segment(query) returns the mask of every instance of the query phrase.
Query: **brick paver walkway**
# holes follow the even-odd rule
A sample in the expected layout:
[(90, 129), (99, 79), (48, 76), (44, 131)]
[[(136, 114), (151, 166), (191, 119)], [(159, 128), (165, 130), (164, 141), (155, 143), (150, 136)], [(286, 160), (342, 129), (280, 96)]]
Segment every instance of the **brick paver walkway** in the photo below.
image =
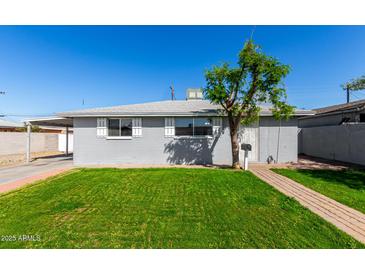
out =
[(301, 204), (337, 227), (361, 242), (365, 244), (365, 214), (355, 210), (327, 197), (304, 186), (284, 176), (278, 174), (272, 171), (268, 167), (262, 166), (252, 166), (250, 169), (255, 175), (275, 188), (286, 195), (295, 199)]

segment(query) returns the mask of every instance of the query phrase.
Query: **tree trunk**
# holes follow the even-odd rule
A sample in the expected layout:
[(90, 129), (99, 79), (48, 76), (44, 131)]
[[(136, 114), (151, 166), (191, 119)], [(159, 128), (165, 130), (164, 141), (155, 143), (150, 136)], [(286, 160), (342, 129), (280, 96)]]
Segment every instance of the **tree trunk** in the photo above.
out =
[(238, 137), (239, 123), (240, 125), (239, 120), (235, 119), (236, 118), (229, 115), (228, 117), (229, 121), (230, 131), (231, 142), (232, 156), (232, 168), (236, 169), (240, 169), (239, 156), (239, 146)]

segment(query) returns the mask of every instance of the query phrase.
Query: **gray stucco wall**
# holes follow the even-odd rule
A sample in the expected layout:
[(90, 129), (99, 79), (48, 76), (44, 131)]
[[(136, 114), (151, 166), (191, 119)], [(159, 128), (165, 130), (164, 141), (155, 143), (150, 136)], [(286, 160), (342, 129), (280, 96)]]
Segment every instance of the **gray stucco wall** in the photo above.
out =
[(304, 128), (308, 127), (317, 126), (337, 125), (340, 123), (343, 117), (343, 115), (341, 114), (333, 114), (335, 115), (319, 116), (312, 116), (307, 118), (299, 119), (298, 123), (298, 127), (300, 128)]
[(130, 140), (108, 140), (104, 138), (98, 138), (96, 135), (96, 118), (74, 118), (74, 164), (115, 164), (119, 163), (130, 164), (164, 164), (169, 163), (173, 164), (186, 163), (209, 164), (209, 163), (222, 164), (226, 164), (231, 161), (229, 137), (229, 132), (225, 129), (218, 138), (210, 139), (176, 139), (164, 136), (164, 117), (146, 117), (142, 119), (142, 137), (135, 137)]
[[(201, 139), (183, 138), (177, 139), (164, 136), (164, 117), (144, 117), (142, 120), (142, 137), (137, 138), (135, 137), (130, 140), (108, 140), (104, 138), (98, 138), (96, 135), (96, 118), (74, 118), (74, 164), (164, 164), (168, 163), (173, 164), (231, 164), (231, 149), (229, 131), (227, 120), (223, 119), (223, 129), (221, 135), (212, 139)], [(259, 157), (260, 161), (266, 161), (267, 157), (272, 154), (275, 159), (277, 150), (277, 135), (279, 122), (275, 121), (270, 117), (260, 119), (259, 142)], [(294, 119), (288, 122), (283, 122), (280, 135), (279, 154), (279, 162), (296, 161), (297, 157), (297, 120)]]
[(346, 125), (329, 126), (305, 128), (301, 129), (301, 152), (307, 155), (328, 159), (335, 160), (363, 165), (365, 165), (365, 124), (348, 124)]
[(297, 118), (293, 118), (287, 121), (285, 120), (281, 121), (281, 123), (271, 117), (261, 117), (259, 124), (259, 162), (266, 162), (269, 156), (270, 156), (276, 161), (280, 163), (291, 162), (296, 162), (298, 153), (298, 129), (297, 125), (298, 121)]

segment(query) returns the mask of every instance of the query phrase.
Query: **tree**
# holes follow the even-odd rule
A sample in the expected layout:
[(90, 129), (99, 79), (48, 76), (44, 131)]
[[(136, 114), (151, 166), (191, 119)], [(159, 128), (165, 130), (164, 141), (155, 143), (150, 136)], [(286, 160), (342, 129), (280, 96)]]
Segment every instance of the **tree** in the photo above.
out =
[(228, 117), (231, 141), (232, 157), (232, 168), (240, 168), (239, 159), (239, 149), (238, 136), (240, 124), (249, 125), (256, 121), (259, 117), (261, 103), (271, 103), (273, 116), (277, 119), (289, 118), (295, 108), (286, 103), (286, 91), (282, 83), (282, 79), (290, 72), (290, 66), (281, 64), (277, 59), (266, 55), (262, 52), (260, 47), (254, 44), (252, 40), (248, 40), (239, 54), (237, 67), (231, 68), (227, 62), (219, 66), (214, 66), (211, 70), (207, 70), (205, 75), (206, 81), (206, 85), (203, 90), (205, 98), (209, 100), (213, 103), (221, 105), (224, 112)]
[(347, 92), (347, 103), (349, 103), (350, 99), (350, 91), (355, 91), (364, 90), (365, 88), (365, 75), (362, 76), (358, 78), (354, 79), (353, 79), (346, 83), (340, 86)]
[[(31, 131), (34, 132), (42, 132), (42, 130), (39, 126), (35, 125), (32, 125), (31, 127)], [(21, 132), (25, 132), (27, 131), (27, 127), (25, 125), (24, 127), (18, 128), (14, 131)]]

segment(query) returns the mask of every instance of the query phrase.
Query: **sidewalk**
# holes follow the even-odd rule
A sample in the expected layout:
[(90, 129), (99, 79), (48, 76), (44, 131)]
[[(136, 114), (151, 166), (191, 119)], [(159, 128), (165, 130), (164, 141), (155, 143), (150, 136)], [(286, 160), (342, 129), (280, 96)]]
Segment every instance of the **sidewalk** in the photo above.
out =
[(354, 238), (363, 243), (365, 243), (365, 214), (355, 210), (310, 189), (288, 178), (271, 171), (268, 167), (258, 165), (256, 166), (251, 166), (252, 173), (284, 194), (295, 199), (302, 205), (323, 218)]
[(25, 185), (33, 183), (39, 180), (42, 180), (47, 178), (53, 176), (57, 175), (71, 169), (72, 168), (64, 168), (60, 169), (56, 169), (46, 172), (36, 175), (31, 176), (8, 183), (0, 184), (0, 193), (2, 193), (10, 191), (16, 189)]
[(22, 186), (33, 182), (39, 180), (44, 179), (48, 177), (53, 176), (70, 169), (74, 167), (73, 164), (72, 157), (67, 157), (60, 155), (61, 156), (47, 157), (36, 160), (28, 164), (24, 164), (10, 167), (4, 167), (0, 168), (0, 193), (15, 189)]

